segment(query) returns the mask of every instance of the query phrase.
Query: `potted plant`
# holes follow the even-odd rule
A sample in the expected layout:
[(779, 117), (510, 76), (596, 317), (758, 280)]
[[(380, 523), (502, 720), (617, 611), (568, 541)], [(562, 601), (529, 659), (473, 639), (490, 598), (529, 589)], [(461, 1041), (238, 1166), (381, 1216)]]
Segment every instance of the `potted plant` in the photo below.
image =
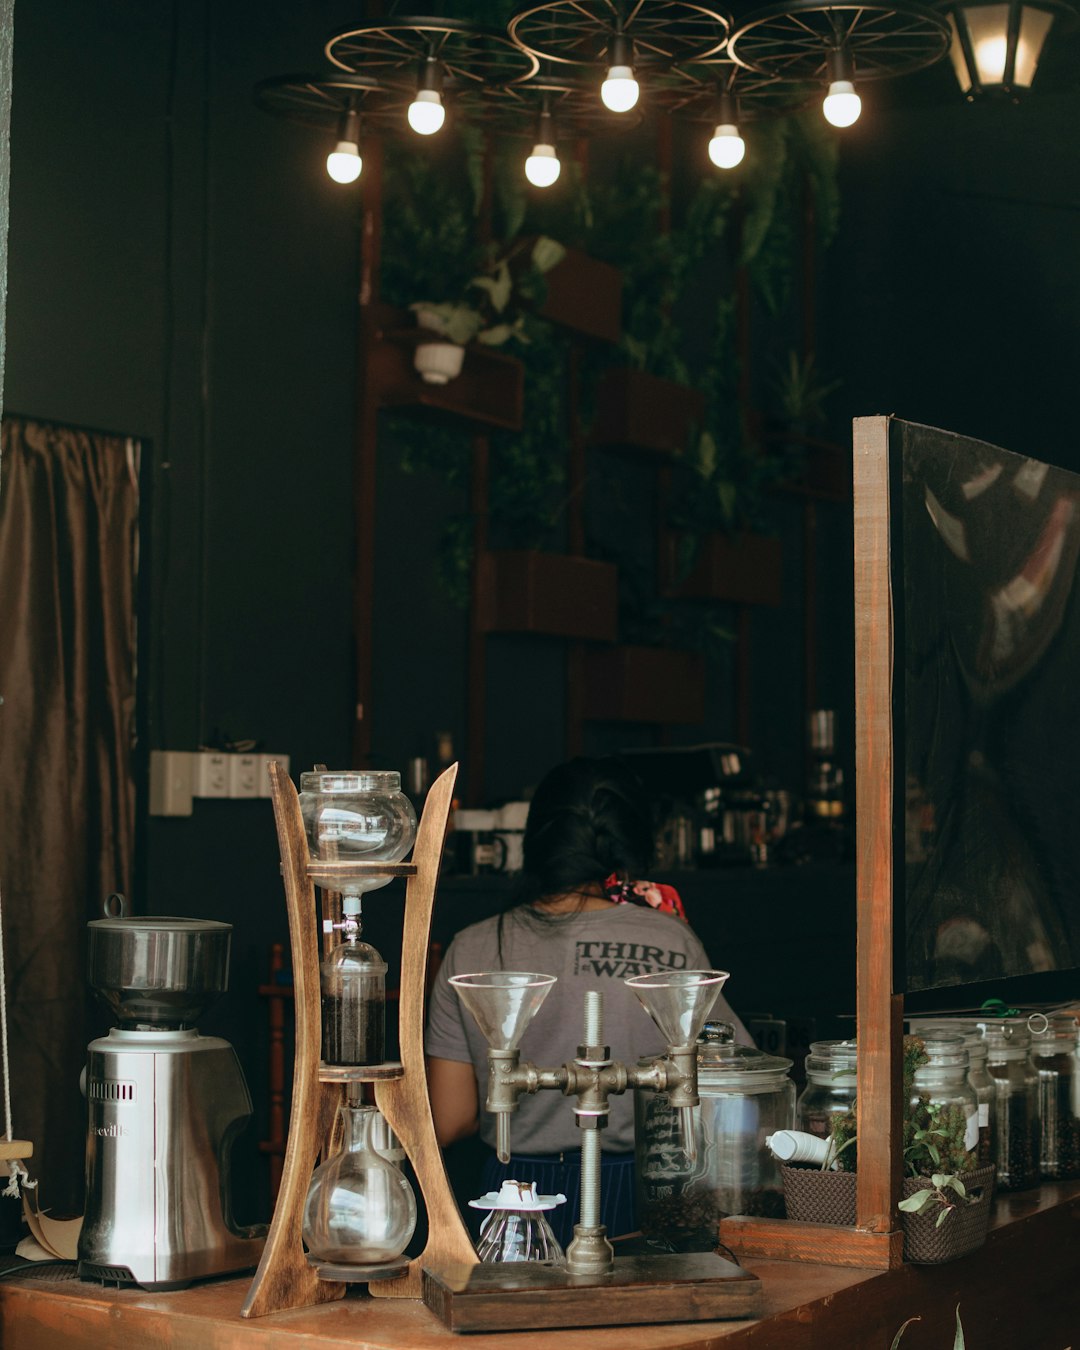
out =
[(425, 383), (444, 384), (461, 372), (466, 345), (474, 341), (497, 348), (512, 340), (526, 342), (524, 327), (527, 308), (534, 300), (541, 278), (565, 256), (563, 245), (545, 235), (523, 244), (512, 245), (496, 256), (484, 272), (469, 279), (461, 296), (443, 302), (417, 301), (410, 306), (420, 327), (433, 335), (432, 340), (421, 339), (416, 348), (413, 362)]
[[(931, 1062), (924, 1039), (910, 1034), (904, 1038), (903, 1071), (904, 1093), (904, 1177), (899, 1208), (905, 1236), (904, 1254), (907, 1261), (930, 1264), (951, 1260), (977, 1248), (986, 1238), (995, 1168), (976, 1166), (976, 1155), (970, 1145), (967, 1115), (962, 1106), (952, 1101), (936, 1100), (917, 1082), (918, 1071)], [(783, 1167), (788, 1218), (853, 1226), (855, 1222), (855, 1178), (857, 1159), (856, 1119), (853, 1107), (832, 1117), (826, 1154), (817, 1169)]]

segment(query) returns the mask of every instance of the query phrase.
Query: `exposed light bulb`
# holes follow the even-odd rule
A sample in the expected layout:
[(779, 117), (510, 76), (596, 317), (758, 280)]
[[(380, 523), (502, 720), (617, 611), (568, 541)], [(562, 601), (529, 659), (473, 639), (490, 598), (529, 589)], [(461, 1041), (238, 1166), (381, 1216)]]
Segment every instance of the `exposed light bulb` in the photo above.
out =
[[(981, 83), (991, 85), (1003, 83), (1005, 75), (1008, 43), (1005, 35), (995, 36), (981, 39), (975, 46), (974, 53), (975, 63)], [(1016, 63), (1019, 64), (1019, 52)]]
[(728, 123), (716, 125), (713, 136), (709, 143), (708, 152), (711, 160), (718, 167), (725, 170), (734, 168), (743, 160), (745, 153), (745, 141), (741, 136), (736, 125)]
[(553, 144), (536, 143), (525, 163), (525, 173), (529, 182), (536, 187), (545, 188), (554, 184), (560, 176), (561, 164)]
[(326, 161), (327, 174), (335, 181), (342, 184), (352, 183), (357, 180), (361, 174), (363, 162), (359, 152), (358, 144), (354, 141), (340, 140), (328, 155)]
[(639, 96), (639, 86), (634, 76), (633, 68), (628, 65), (611, 65), (601, 87), (601, 97), (605, 106), (612, 112), (623, 113), (631, 110), (637, 104)]
[(408, 109), (408, 122), (413, 131), (421, 135), (433, 135), (442, 128), (445, 118), (445, 110), (440, 92), (433, 89), (420, 89)]
[(832, 125), (838, 128), (845, 128), (851, 126), (858, 120), (861, 112), (861, 99), (850, 80), (833, 80), (830, 85), (822, 106), (825, 118)]

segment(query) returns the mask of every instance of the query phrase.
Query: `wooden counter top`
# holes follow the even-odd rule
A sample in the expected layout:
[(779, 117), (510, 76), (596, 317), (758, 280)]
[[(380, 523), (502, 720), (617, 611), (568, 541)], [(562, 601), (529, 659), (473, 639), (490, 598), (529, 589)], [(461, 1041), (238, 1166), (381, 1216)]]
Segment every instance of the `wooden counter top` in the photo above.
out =
[[(629, 1336), (634, 1350), (884, 1350), (908, 1317), (923, 1318), (906, 1333), (902, 1350), (947, 1350), (952, 1345), (954, 1309), (960, 1303), (969, 1349), (1080, 1350), (1080, 1282), (1077, 1278), (1077, 1253), (1080, 1249), (1080, 1182), (1002, 1198), (986, 1247), (968, 1257), (941, 1267), (905, 1266), (895, 1271), (873, 1272), (799, 1263), (747, 1260), (744, 1265), (763, 1280), (766, 1315), (754, 1321), (601, 1328), (543, 1333), (546, 1350), (626, 1350)], [(359, 1350), (521, 1350), (522, 1332), (455, 1337), (420, 1302), (375, 1300), (358, 1291), (341, 1302), (244, 1321), (238, 1313), (249, 1283), (246, 1278), (211, 1282), (171, 1294), (107, 1288), (75, 1281), (9, 1280), (0, 1283), (0, 1343), (8, 1350), (157, 1350), (305, 1350), (309, 1347), (348, 1346)]]

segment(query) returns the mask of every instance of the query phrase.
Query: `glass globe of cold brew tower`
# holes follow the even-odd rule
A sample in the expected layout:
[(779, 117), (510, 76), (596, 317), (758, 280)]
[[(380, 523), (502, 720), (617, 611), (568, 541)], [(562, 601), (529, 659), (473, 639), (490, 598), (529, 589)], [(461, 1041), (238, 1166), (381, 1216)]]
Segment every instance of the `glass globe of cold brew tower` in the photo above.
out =
[(343, 900), (344, 940), (333, 948), (320, 967), (322, 1039), (322, 1059), (327, 1064), (357, 1066), (381, 1064), (385, 1059), (385, 976), (388, 965), (375, 948), (360, 939), (358, 917), (359, 897), (346, 896)]
[[(405, 858), (415, 841), (417, 823), (414, 808), (400, 788), (399, 772), (336, 771), (301, 773), (300, 804), (312, 860), (322, 862), (398, 862)], [(342, 894), (355, 895), (387, 885), (390, 877), (375, 877), (341, 884)]]
[(379, 1265), (400, 1257), (412, 1235), (416, 1224), (416, 1204), (413, 1190), (403, 1173), (374, 1147), (373, 1132), (382, 1119), (375, 1107), (346, 1101), (338, 1110), (343, 1127), (343, 1150), (315, 1170), (310, 1183), (303, 1215), (302, 1233), (310, 1257), (317, 1261), (348, 1266)]

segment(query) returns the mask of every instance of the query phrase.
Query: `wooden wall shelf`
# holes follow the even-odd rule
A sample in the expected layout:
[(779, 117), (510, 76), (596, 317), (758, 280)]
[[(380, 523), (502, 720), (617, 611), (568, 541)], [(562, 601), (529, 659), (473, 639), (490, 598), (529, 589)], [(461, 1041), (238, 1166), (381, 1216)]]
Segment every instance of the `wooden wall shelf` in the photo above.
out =
[(611, 367), (603, 373), (596, 387), (592, 445), (639, 454), (670, 457), (684, 455), (692, 432), (704, 420), (704, 399), (699, 391), (630, 367)]
[(850, 447), (845, 447), (821, 438), (791, 433), (779, 428), (766, 426), (765, 447), (772, 451), (786, 447), (793, 449), (804, 460), (801, 471), (779, 485), (780, 491), (816, 499), (850, 503), (852, 496), (852, 459)]
[(698, 724), (705, 720), (705, 662), (702, 654), (676, 649), (625, 645), (589, 651), (585, 658), (584, 716), (588, 719), (663, 724)]
[(492, 550), (477, 557), (477, 621), (480, 632), (527, 633), (608, 642), (615, 640), (617, 623), (617, 571), (614, 565), (576, 556), (523, 550)]
[(565, 257), (546, 275), (547, 295), (538, 312), (544, 318), (586, 336), (614, 344), (620, 340), (623, 278), (620, 271), (609, 264), (601, 262), (578, 249), (568, 248)]
[(782, 599), (783, 557), (781, 539), (752, 533), (730, 536), (717, 532), (707, 535), (689, 574), (678, 579), (678, 554), (680, 538), (675, 532), (665, 532), (661, 542), (662, 585), (666, 594), (680, 598), (713, 600), (744, 604), (779, 606)]
[(520, 430), (523, 416), (524, 367), (521, 361), (505, 353), (475, 343), (467, 347), (461, 374), (444, 385), (426, 384), (414, 368), (413, 359), (418, 333), (404, 313), (386, 306), (378, 306), (373, 318), (372, 340), (369, 344), (369, 367), (371, 387), (379, 406), (390, 408), (413, 407), (452, 415), (483, 427)]

